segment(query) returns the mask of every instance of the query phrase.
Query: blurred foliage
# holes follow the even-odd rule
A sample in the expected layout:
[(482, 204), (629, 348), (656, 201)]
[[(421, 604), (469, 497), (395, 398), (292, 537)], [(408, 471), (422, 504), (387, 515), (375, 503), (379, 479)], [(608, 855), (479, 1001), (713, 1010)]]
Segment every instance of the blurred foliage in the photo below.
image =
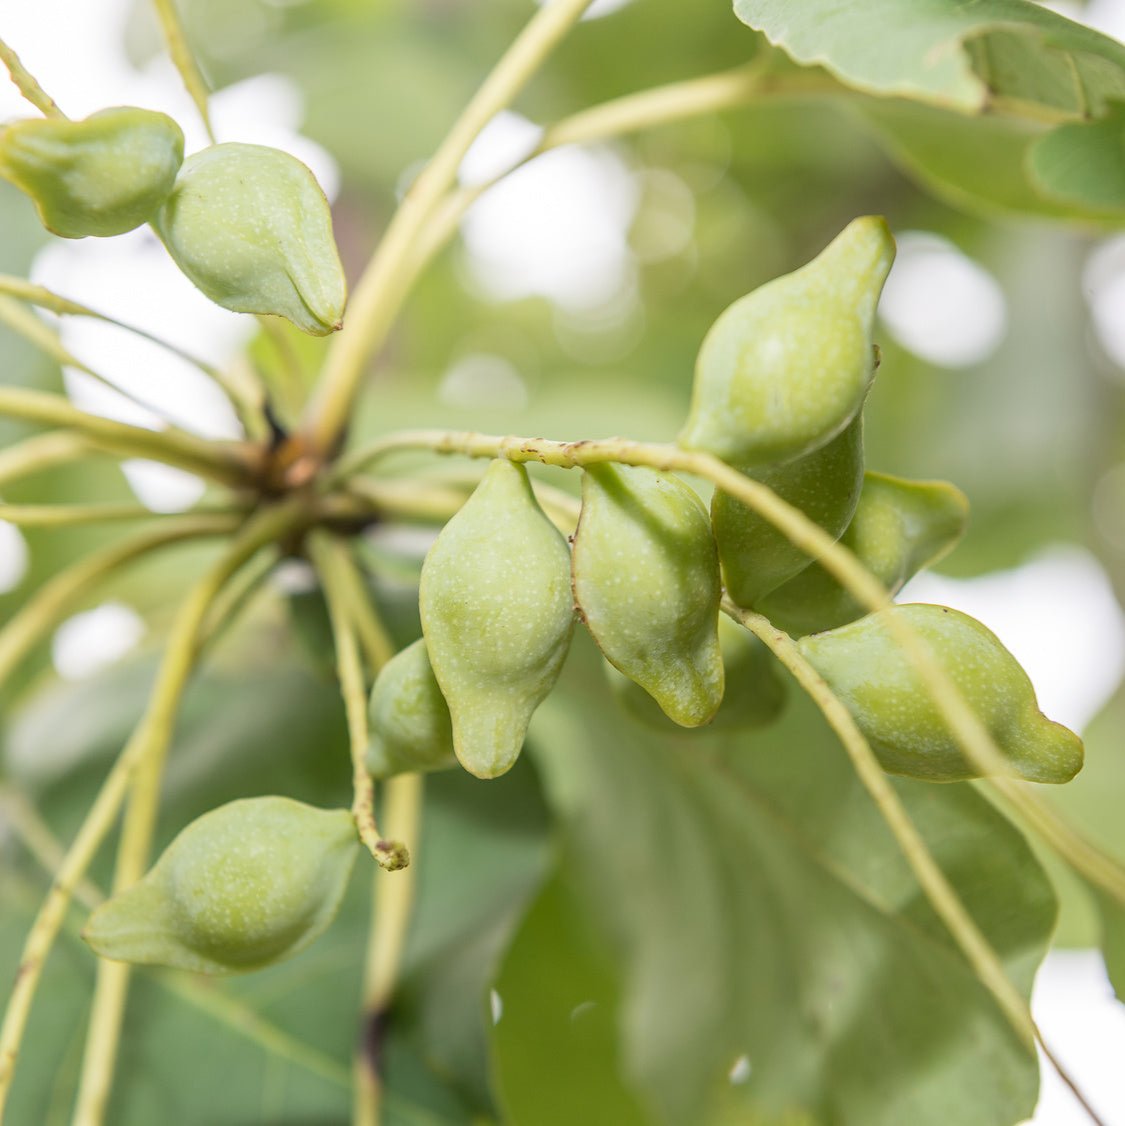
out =
[[(586, 645), (532, 725), (533, 751), (508, 778), (485, 784), (454, 773), (427, 781), (418, 906), (385, 1048), (389, 1123), (649, 1123), (1011, 1123), (1033, 1109), (1037, 1070), (949, 943), (833, 739), (807, 705), (793, 702), (782, 726), (755, 738), (654, 737), (617, 712)], [(831, 44), (840, 95), (770, 102), (650, 130), (611, 145), (635, 183), (633, 304), (624, 318), (586, 318), (540, 297), (493, 302), (474, 279), (459, 241), (424, 276), (371, 374), (350, 440), (400, 427), (439, 426), (564, 437), (674, 438), (687, 408), (695, 351), (717, 313), (752, 287), (807, 260), (857, 213), (885, 213), (894, 230), (937, 233), (989, 270), (1007, 298), (1008, 332), (988, 360), (957, 369), (933, 366), (881, 332), (882, 364), (866, 413), (867, 464), (881, 472), (952, 479), (972, 501), (971, 531), (941, 569), (963, 577), (1018, 564), (1048, 542), (1086, 543), (1125, 593), (1125, 536), (1110, 541), (1094, 526), (1089, 499), (1098, 480), (1123, 462), (1125, 378), (1094, 338), (1083, 276), (1091, 248), (1120, 222), (1125, 199), (1121, 146), (1122, 55), (1083, 33), (1057, 49), (1080, 60), (1099, 119), (1078, 120), (1029, 35), (959, 30), (972, 66), (988, 66), (999, 111), (975, 116), (963, 83), (914, 101), (861, 50), (868, 22), (914, 6), (887, 1), (848, 9), (849, 33)], [(272, 70), (294, 78), (306, 98), (304, 132), (332, 152), (344, 179), (335, 211), (343, 258), (353, 282), (386, 222), (405, 178), (429, 153), (531, 10), (527, 0), (182, 0), (189, 35), (217, 88)], [(131, 1007), (112, 1122), (121, 1126), (345, 1122), (369, 887), (357, 872), (345, 912), (325, 938), (297, 960), (250, 977), (203, 985), (142, 972)], [(215, 803), (268, 790), (323, 804), (347, 804), (348, 769), (338, 692), (329, 675), (320, 596), (267, 592), (194, 684), (177, 732), (160, 824), (161, 841)], [(2, 776), (22, 786), (65, 840), (141, 710), (172, 599), (210, 550), (175, 548), (121, 576), (116, 587), (154, 626), (147, 650), (79, 684), (56, 680), (44, 645), (27, 660), (1, 699)], [(520, 99), (517, 110), (539, 124), (622, 94), (739, 65), (771, 48), (720, 1), (641, 0), (576, 29)], [(1055, 925), (1055, 896), (1020, 835), (971, 787), (894, 783), (938, 858), (1025, 993)], [(78, 911), (50, 963), (15, 1092), (14, 1124), (66, 1121), (76, 1081), (94, 960), (77, 939)], [(1123, 856), (1122, 696), (1088, 730), (1088, 768), (1055, 799), (1070, 819)], [(391, 536), (366, 545), (377, 596), (401, 645), (417, 635), (415, 569), (425, 541)], [(0, 834), (0, 964), (10, 966), (47, 878)], [(129, 498), (122, 476), (107, 462), (43, 474), (4, 493), (11, 502)], [(0, 597), (2, 621), (45, 579), (114, 533), (86, 529), (27, 533), (33, 564), (21, 587)], [(244, 1005), (328, 1060), (330, 1074), (183, 999), (185, 989)], [(0, 271), (25, 275), (42, 236), (26, 201), (0, 184)], [(451, 396), (444, 380), (456, 361), (483, 353), (511, 364), (527, 396)], [(61, 375), (2, 329), (3, 383), (57, 388)], [(1063, 941), (1094, 942), (1097, 919), (1087, 892), (1060, 872)], [(161, 49), (148, 4), (138, 0), (128, 48), (139, 64)], [(772, 16), (795, 5), (738, 0), (741, 17), (774, 39)], [(1106, 909), (1107, 953), (1120, 992), (1125, 923)], [(287, 334), (309, 382), (326, 345)], [(252, 355), (280, 381), (281, 358), (263, 337)], [(971, 6), (983, 25), (1013, 2)], [(688, 223), (690, 238), (661, 241), (670, 221)], [(574, 490), (574, 476), (548, 470), (541, 479)], [(810, 36), (823, 2), (801, 5)], [(0, 445), (25, 432), (0, 420)], [(108, 881), (108, 852), (93, 875)], [(887, 49), (881, 63), (911, 64)]]

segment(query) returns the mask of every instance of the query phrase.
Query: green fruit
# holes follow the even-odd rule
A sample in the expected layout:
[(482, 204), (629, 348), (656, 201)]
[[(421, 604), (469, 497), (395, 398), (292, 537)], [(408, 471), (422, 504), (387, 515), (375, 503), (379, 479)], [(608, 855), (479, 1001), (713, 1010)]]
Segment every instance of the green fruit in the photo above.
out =
[(691, 411), (678, 443), (685, 448), (710, 452), (732, 464), (744, 465), (783, 462), (810, 452), (835, 437), (860, 411), (874, 372), (875, 356), (872, 335), (876, 306), (894, 257), (894, 242), (884, 219), (875, 216), (855, 219), (818, 257), (797, 271), (765, 284), (725, 309), (708, 333), (698, 355)]
[(321, 810), (287, 798), (271, 796), (235, 801), (211, 810), (181, 831), (142, 880), (108, 900), (93, 913), (82, 936), (99, 955), (113, 960), (169, 966), (207, 974), (255, 970), (293, 955), (323, 933), (339, 909), (359, 845), (352, 816), (345, 810)]
[(422, 568), (419, 597), (424, 638), (434, 674), (450, 709), (455, 753), (466, 770), (482, 779), (498, 776), (512, 767), (520, 751), (532, 713), (553, 687), (568, 649), (574, 617), (570, 583), (570, 554), (565, 540), (539, 508), (523, 466), (497, 458), (463, 508), (446, 524), (427, 556)]
[(380, 671), (373, 687), (369, 705), (371, 740), (366, 756), (367, 769), (376, 778), (383, 779), (399, 773), (439, 770), (456, 764), (449, 710), (435, 677), (428, 657), (424, 640), (419, 639), (393, 657)]
[(340, 328), (346, 299), (346, 282), (334, 239), (328, 202), (310, 170), (294, 157), (277, 149), (249, 144), (218, 144), (191, 156), (183, 165), (171, 194), (156, 217), (157, 230), (176, 263), (197, 288), (221, 306), (239, 312), (283, 316), (311, 335), (325, 335)]
[(119, 107), (100, 111), (80, 121), (55, 118), (30, 119), (7, 125), (0, 134), (0, 174), (32, 197), (44, 227), (66, 238), (120, 235), (150, 220), (171, 191), (183, 160), (184, 137), (177, 123), (164, 114), (133, 107)]
[[(777, 662), (764, 644), (746, 630), (720, 615), (719, 622), (719, 637), (725, 672), (725, 692), (718, 710), (702, 731), (733, 731), (763, 727), (777, 719), (783, 709), (786, 696), (786, 685), (777, 672)], [(606, 668), (611, 687), (619, 702), (632, 716), (649, 727), (665, 733), (685, 733), (684, 729), (671, 721), (649, 693), (607, 663)]]
[[(776, 492), (782, 499), (801, 510), (835, 539), (840, 536), (851, 521), (863, 484), (862, 415), (858, 415), (839, 436), (812, 453), (779, 466), (741, 470)], [(728, 596), (740, 606), (755, 606), (758, 600), (810, 566), (811, 559), (772, 524), (718, 489), (712, 500), (711, 514)]]
[(674, 722), (690, 728), (708, 722), (723, 700), (724, 672), (717, 631), (721, 592), (718, 559), (705, 508), (695, 493), (677, 478), (646, 468), (601, 464), (589, 467), (583, 477), (581, 514), (573, 541), (573, 589), (579, 612), (600, 649), (613, 665), (648, 692)]
[(963, 613), (940, 606), (910, 603), (882, 611), (835, 630), (801, 639), (797, 646), (852, 714), (886, 771), (929, 781), (953, 782), (977, 776), (916, 671), (902, 651), (889, 623), (890, 614), (899, 617), (921, 637), (1019, 774), (1028, 781), (1054, 783), (1068, 782), (1083, 765), (1083, 742), (1070, 730), (1048, 719), (1039, 711), (1031, 681), (1015, 659), (985, 626)]
[[(968, 518), (968, 500), (960, 490), (947, 482), (921, 482), (868, 472), (854, 517), (840, 540), (892, 595), (898, 592), (911, 577), (949, 552), (964, 533)], [(777, 627), (797, 635), (832, 629), (862, 616), (868, 611), (819, 564), (814, 564), (758, 602), (755, 607)]]

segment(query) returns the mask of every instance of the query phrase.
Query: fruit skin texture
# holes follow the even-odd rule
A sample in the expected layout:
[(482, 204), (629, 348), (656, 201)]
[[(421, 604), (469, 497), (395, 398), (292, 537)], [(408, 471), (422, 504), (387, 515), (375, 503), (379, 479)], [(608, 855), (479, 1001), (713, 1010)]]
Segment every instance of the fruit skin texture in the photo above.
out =
[(604, 464), (589, 467), (583, 477), (581, 514), (573, 543), (573, 589), (578, 610), (603, 654), (619, 670), (647, 691), (674, 722), (688, 728), (708, 722), (715, 714), (723, 698), (724, 672), (717, 631), (721, 592), (718, 558), (705, 507), (693, 491), (677, 478), (648, 468)]
[(0, 174), (32, 197), (44, 227), (61, 237), (112, 236), (125, 233), (150, 220), (170, 193), (183, 160), (184, 138), (179, 126), (165, 114), (133, 107), (116, 107), (97, 112), (80, 121), (52, 118), (27, 119), (7, 125), (0, 134)]
[[(780, 716), (786, 702), (787, 684), (779, 677), (777, 663), (765, 645), (745, 629), (721, 614), (719, 620), (719, 638), (725, 670), (725, 689), (721, 705), (711, 720), (699, 730), (708, 732), (739, 731), (768, 726)], [(687, 731), (669, 719), (653, 698), (638, 685), (607, 663), (606, 668), (612, 690), (623, 708), (644, 725), (660, 732), (686, 735)]]
[(371, 740), (366, 756), (367, 769), (377, 780), (405, 772), (439, 770), (456, 764), (449, 710), (433, 672), (423, 639), (419, 639), (394, 656), (380, 671), (373, 687), (369, 705)]
[[(914, 481), (868, 471), (854, 517), (840, 540), (893, 596), (912, 576), (950, 552), (964, 533), (968, 520), (969, 507), (967, 497), (951, 483), (936, 481)], [(796, 636), (831, 629), (862, 617), (868, 611), (817, 562), (764, 598), (756, 608), (776, 626)]]
[(565, 540), (544, 514), (535, 499), (524, 467), (503, 459), (493, 460), (473, 495), (441, 531), (422, 567), (419, 596), (423, 633), (432, 668), (450, 710), (455, 751), (464, 768), (479, 778), (494, 778), (512, 767), (521, 749), (532, 713), (553, 687), (568, 649), (574, 620), (570, 581), (570, 554)]
[(284, 316), (310, 335), (326, 335), (340, 328), (346, 299), (346, 282), (333, 235), (331, 214), (324, 194), (308, 167), (287, 153), (270, 147), (226, 142), (196, 153), (185, 161), (171, 193), (156, 217), (156, 228), (179, 268), (204, 294), (223, 307), (239, 312)]
[(287, 798), (271, 796), (232, 801), (201, 816), (181, 831), (142, 880), (108, 900), (93, 913), (82, 936), (100, 956), (120, 961), (170, 966), (196, 972), (217, 974), (253, 970), (287, 958), (307, 946), (327, 928), (339, 908), (358, 849), (358, 839), (351, 815), (346, 810), (321, 810)]
[(861, 217), (849, 224), (817, 258), (798, 270), (763, 285), (725, 309), (708, 332), (698, 353), (691, 410), (678, 442), (684, 448), (709, 452), (734, 465), (757, 465), (786, 461), (808, 453), (834, 438), (860, 411), (874, 373), (875, 355), (872, 334), (876, 306), (894, 257), (894, 242), (886, 223), (881, 217)]
[(873, 614), (838, 629), (800, 639), (798, 647), (852, 714), (886, 771), (929, 781), (949, 782), (978, 777), (891, 631), (887, 617), (892, 614), (904, 620), (924, 641), (1021, 776), (1030, 782), (1067, 783), (1082, 767), (1084, 752), (1080, 738), (1068, 729), (1047, 719), (1039, 710), (1031, 682), (1021, 666), (985, 626), (963, 613), (937, 605), (905, 604)]
[[(851, 521), (864, 484), (862, 418), (859, 414), (839, 435), (816, 451), (784, 464), (760, 469), (742, 466), (742, 471), (767, 486), (823, 528), (832, 538), (839, 538)], [(812, 560), (772, 524), (730, 496), (717, 490), (712, 500), (711, 519), (720, 554), (727, 593), (736, 604), (746, 607), (756, 606), (759, 599), (808, 568)]]

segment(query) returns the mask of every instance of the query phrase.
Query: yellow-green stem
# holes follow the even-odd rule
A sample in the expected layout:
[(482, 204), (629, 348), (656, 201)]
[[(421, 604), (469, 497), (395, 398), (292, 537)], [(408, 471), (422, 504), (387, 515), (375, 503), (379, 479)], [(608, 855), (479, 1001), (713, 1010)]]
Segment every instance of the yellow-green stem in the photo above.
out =
[(7, 69), (12, 81), (26, 100), (40, 110), (45, 116), (62, 118), (66, 116), (51, 97), (43, 89), (38, 82), (23, 65), (15, 51), (4, 41), (0, 39), (0, 59)]
[(213, 144), (216, 138), (212, 127), (208, 105), (209, 89), (188, 42), (182, 22), (173, 0), (152, 0), (172, 60), (186, 88), (196, 105), (210, 140)]
[[(257, 552), (293, 531), (302, 521), (306, 512), (298, 501), (288, 501), (254, 515), (230, 547), (188, 597), (174, 624), (163, 664), (149, 705), (130, 742), (135, 759), (129, 799), (118, 847), (114, 887), (116, 893), (136, 883), (147, 869), (159, 806), (163, 770), (182, 696), (195, 663), (208, 614), (225, 585)], [(102, 959), (99, 963), (73, 1126), (98, 1126), (105, 1121), (131, 972), (130, 964)]]
[(911, 820), (904, 805), (884, 773), (868, 741), (851, 714), (786, 633), (774, 627), (764, 616), (742, 609), (725, 598), (722, 610), (757, 636), (770, 649), (821, 711), (843, 746), (860, 781), (868, 793), (890, 831), (925, 896), (978, 978), (995, 1000), (1003, 1015), (1031, 1052), (1038, 1041), (1057, 1072), (1079, 1100), (1093, 1122), (1103, 1125), (1073, 1080), (1048, 1049), (1025, 1000), (1011, 983), (1000, 959), (964, 905)]
[(0, 415), (74, 431), (101, 448), (122, 456), (148, 458), (182, 468), (225, 484), (242, 485), (251, 482), (258, 467), (258, 453), (245, 444), (208, 440), (172, 427), (156, 431), (119, 422), (81, 411), (61, 396), (33, 389), (2, 387), (0, 391)]
[(53, 431), (34, 435), (0, 451), (0, 489), (12, 482), (35, 473), (77, 460), (90, 454), (94, 449), (83, 436), (69, 431)]
[[(179, 514), (158, 513), (141, 505), (124, 504), (56, 505), (11, 505), (0, 503), (0, 521), (24, 527), (71, 527), (91, 524), (138, 520), (149, 520), (160, 522), (176, 518)], [(250, 506), (246, 504), (212, 506), (202, 505), (192, 510), (192, 515), (243, 515)]]
[(392, 872), (408, 865), (409, 853), (401, 842), (383, 838), (376, 823), (374, 805), (374, 785), (364, 763), (369, 737), (367, 715), (367, 697), (358, 642), (349, 606), (350, 592), (346, 571), (349, 563), (346, 544), (327, 533), (315, 532), (308, 537), (309, 552), (323, 587), (328, 607), (336, 650), (337, 669), (346, 713), (353, 778), (353, 799), (352, 812), (360, 838), (380, 867)]
[(335, 448), (345, 428), (369, 358), (380, 348), (410, 289), (412, 251), (442, 194), (453, 184), (459, 165), (476, 137), (495, 114), (507, 107), (590, 4), (592, 0), (548, 0), (529, 21), (474, 95), (432, 158), (409, 189), (350, 298), (346, 324), (331, 345), (322, 375), (306, 413), (303, 427), (310, 446), (325, 456)]
[(172, 517), (81, 559), (43, 585), (0, 630), (0, 687), (4, 683), (22, 659), (72, 607), (123, 566), (159, 548), (186, 540), (232, 533), (238, 526), (242, 517), (234, 515), (191, 515)]
[[(619, 438), (565, 442), (468, 432), (429, 430), (392, 433), (341, 460), (328, 481), (340, 480), (396, 450), (415, 449), (474, 457), (504, 457), (517, 462), (535, 461), (569, 469), (608, 460), (666, 471), (681, 471), (705, 479), (769, 521), (808, 556), (816, 560), (867, 609), (873, 612), (889, 608), (894, 602), (881, 584), (846, 547), (835, 541), (822, 528), (763, 484), (743, 475), (713, 455), (669, 445), (643, 443)], [(967, 758), (981, 776), (992, 776), (1006, 797), (1039, 828), (1046, 841), (1075, 869), (1125, 907), (1125, 869), (1070, 829), (1024, 785), (1012, 780), (1013, 770), (988, 731), (924, 642), (898, 615), (887, 615), (887, 626), (905, 656), (920, 676)]]
[(416, 871), (424, 781), (421, 774), (402, 774), (389, 779), (384, 786), (384, 819), (389, 834), (404, 843), (412, 857), (412, 866), (392, 880), (377, 872), (372, 893), (372, 907), (364, 974), (361, 1043), (354, 1060), (353, 1126), (379, 1126), (382, 1116), (383, 1090), (381, 1040), (385, 1020), (396, 990), (416, 893)]

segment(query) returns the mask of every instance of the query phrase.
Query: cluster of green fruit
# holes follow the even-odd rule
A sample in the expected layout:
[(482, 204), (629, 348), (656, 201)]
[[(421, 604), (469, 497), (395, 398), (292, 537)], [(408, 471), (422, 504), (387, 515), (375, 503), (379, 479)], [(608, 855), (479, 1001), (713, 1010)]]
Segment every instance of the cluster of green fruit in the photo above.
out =
[[(605, 656), (622, 699), (641, 719), (673, 729), (758, 727), (778, 717), (785, 687), (767, 647), (719, 613), (722, 594), (798, 636), (799, 650), (848, 708), (887, 771), (933, 781), (957, 781), (976, 773), (901, 647), (891, 619), (899, 615), (930, 649), (1021, 777), (1038, 782), (1066, 782), (1082, 765), (1078, 736), (1040, 714), (1030, 680), (985, 626), (946, 607), (907, 604), (869, 615), (831, 575), (748, 508), (717, 492), (710, 508), (678, 477), (649, 468), (597, 461), (584, 469), (580, 517), (570, 544), (540, 508), (523, 465), (494, 459), (474, 493), (438, 535), (422, 567), (419, 596), (423, 636), (384, 665), (371, 691), (368, 767), (375, 777), (461, 765), (481, 779), (510, 770), (522, 748), (532, 714), (557, 682), (578, 616)], [(680, 440), (683, 447), (712, 453), (773, 489), (846, 546), (894, 593), (919, 569), (948, 551), (964, 531), (968, 507), (962, 493), (946, 483), (914, 482), (864, 471), (861, 411), (876, 368), (872, 334), (876, 304), (893, 257), (893, 241), (881, 219), (857, 219), (812, 263), (745, 296), (722, 314), (701, 346), (692, 410)], [(298, 951), (323, 930), (337, 908), (358, 845), (345, 811), (321, 811), (276, 797), (224, 805), (186, 828), (142, 881), (98, 909), (85, 932), (89, 943), (107, 957), (219, 972), (254, 968)]]
[(78, 122), (57, 117), (16, 121), (0, 130), (0, 174), (32, 197), (44, 227), (63, 237), (115, 236), (150, 222), (183, 273), (211, 300), (233, 311), (284, 316), (309, 334), (324, 335), (340, 328), (346, 297), (345, 280), (336, 247), (328, 204), (310, 169), (289, 154), (270, 147), (237, 143), (216, 144), (184, 159), (184, 137), (179, 125), (165, 114), (134, 107), (106, 108)]

